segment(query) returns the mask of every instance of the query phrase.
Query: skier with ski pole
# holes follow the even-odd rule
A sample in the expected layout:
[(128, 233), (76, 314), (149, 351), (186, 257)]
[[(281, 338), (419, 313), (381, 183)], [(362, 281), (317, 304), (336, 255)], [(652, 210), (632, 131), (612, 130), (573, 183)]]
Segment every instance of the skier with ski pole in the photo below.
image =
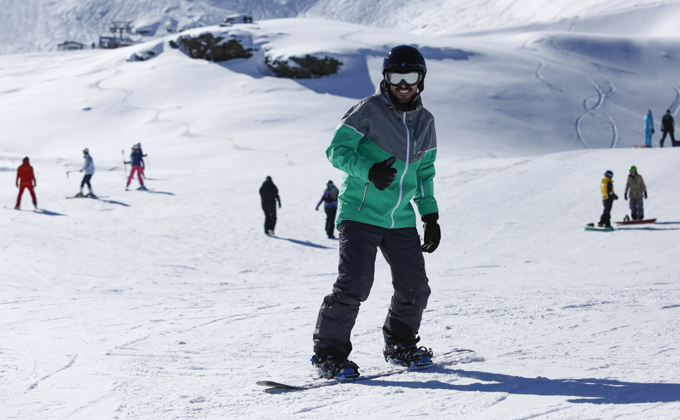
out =
[(83, 152), (83, 156), (85, 160), (84, 165), (80, 172), (85, 172), (84, 176), (81, 182), (79, 194), (78, 192), (75, 197), (83, 197), (83, 186), (87, 185), (89, 192), (86, 196), (88, 197), (97, 198), (93, 193), (90, 181), (95, 171), (93, 160), (89, 153), (89, 149), (84, 147)]
[(149, 161), (147, 156), (148, 155), (143, 153), (142, 148), (141, 141), (136, 144), (138, 150), (141, 154), (143, 158), (145, 158), (144, 164), (141, 169), (142, 176), (145, 180), (146, 178), (145, 173), (148, 168)]
[(19, 192), (16, 204), (15, 209), (19, 210), (20, 208), (21, 200), (24, 190), (27, 189), (31, 195), (35, 210), (37, 207), (37, 199), (33, 188), (37, 187), (37, 182), (35, 177), (33, 168), (30, 164), (28, 157), (24, 157), (21, 166), (17, 170), (16, 185), (19, 190)]
[(130, 163), (132, 167), (127, 181), (126, 190), (128, 190), (130, 184), (136, 171), (138, 178), (138, 180), (141, 186), (137, 189), (146, 191), (147, 189), (144, 185), (142, 177), (144, 162), (143, 157), (136, 144), (132, 145), (132, 152), (130, 156), (130, 161), (125, 163)]
[[(426, 366), (432, 364), (433, 352), (425, 347), (417, 347), (420, 324), (430, 293), (423, 254), (435, 251), (440, 243), (441, 234), (438, 222), (438, 208), (433, 185), (437, 144), (433, 115), (423, 107), (421, 96), (427, 70), (424, 56), (414, 47), (403, 45), (391, 49), (383, 59), (382, 74), (383, 78), (375, 94), (359, 102), (347, 112), (338, 125), (326, 154), (333, 166), (345, 172), (340, 190), (337, 223), (339, 234), (339, 274), (330, 294), (323, 299), (313, 336), (314, 352), (312, 363), (319, 377), (345, 379), (359, 377), (358, 365), (348, 359), (353, 347), (350, 338), (361, 303), (367, 299), (374, 279), (375, 260), (378, 247), (391, 268), (394, 292), (385, 322), (382, 328), (385, 344), (383, 354), (385, 361), (402, 366)], [(411, 199), (415, 202), (424, 224), (424, 242), (421, 246)]]

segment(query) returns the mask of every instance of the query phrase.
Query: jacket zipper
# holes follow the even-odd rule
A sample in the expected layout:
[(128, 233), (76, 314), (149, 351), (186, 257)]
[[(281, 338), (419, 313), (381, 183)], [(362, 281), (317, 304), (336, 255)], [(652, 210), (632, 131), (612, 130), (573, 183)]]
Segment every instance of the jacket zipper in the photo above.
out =
[(403, 193), (403, 183), (406, 173), (407, 173), (410, 160), (410, 142), (411, 138), (410, 133), (408, 127), (406, 123), (406, 113), (403, 113), (402, 122), (406, 130), (406, 157), (405, 168), (403, 173), (400, 179), (399, 186), (399, 197), (397, 203), (395, 207), (391, 213), (391, 218), (392, 224), (390, 228), (394, 228), (395, 224), (394, 218), (394, 214), (397, 209), (402, 201)]
[(362, 201), (358, 209), (358, 213), (359, 212), (361, 211), (366, 199), (367, 193), (367, 192), (369, 185), (370, 181), (366, 183), (365, 189)]

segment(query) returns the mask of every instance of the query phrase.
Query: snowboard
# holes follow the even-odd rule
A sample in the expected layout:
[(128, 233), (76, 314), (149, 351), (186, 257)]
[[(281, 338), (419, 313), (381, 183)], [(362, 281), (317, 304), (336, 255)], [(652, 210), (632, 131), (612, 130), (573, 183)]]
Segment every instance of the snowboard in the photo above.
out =
[(260, 386), (266, 387), (265, 392), (274, 393), (292, 391), (301, 391), (340, 384), (352, 383), (376, 379), (409, 372), (423, 371), (434, 368), (460, 363), (466, 363), (484, 360), (477, 356), (475, 350), (465, 349), (455, 349), (439, 355), (434, 355), (432, 359), (433, 363), (429, 365), (420, 367), (412, 367), (408, 368), (395, 366), (394, 370), (387, 371), (373, 374), (359, 376), (355, 378), (341, 380), (337, 379), (326, 380), (322, 378), (317, 378), (312, 381), (298, 385), (289, 384), (267, 380), (257, 381), (256, 384)]
[(591, 223), (592, 224), (588, 224), (585, 228), (586, 231), (592, 231), (609, 232), (614, 231), (614, 228), (612, 227), (603, 227), (595, 226), (595, 225)]
[(657, 219), (645, 219), (641, 220), (626, 220), (618, 222), (614, 222), (618, 225), (627, 225), (640, 224), (655, 223)]

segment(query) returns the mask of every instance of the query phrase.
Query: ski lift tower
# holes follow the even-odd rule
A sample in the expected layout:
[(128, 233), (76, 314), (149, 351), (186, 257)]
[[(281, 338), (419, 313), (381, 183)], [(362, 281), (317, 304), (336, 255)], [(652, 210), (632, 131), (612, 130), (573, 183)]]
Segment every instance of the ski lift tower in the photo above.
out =
[(114, 35), (114, 37), (121, 40), (121, 41), (130, 39), (132, 29), (131, 28), (131, 22), (113, 21), (109, 28), (110, 32)]
[(116, 21), (112, 21), (109, 27), (109, 31), (114, 35), (111, 37), (100, 36), (100, 48), (115, 48), (133, 45), (134, 41), (130, 38), (132, 33), (132, 22)]

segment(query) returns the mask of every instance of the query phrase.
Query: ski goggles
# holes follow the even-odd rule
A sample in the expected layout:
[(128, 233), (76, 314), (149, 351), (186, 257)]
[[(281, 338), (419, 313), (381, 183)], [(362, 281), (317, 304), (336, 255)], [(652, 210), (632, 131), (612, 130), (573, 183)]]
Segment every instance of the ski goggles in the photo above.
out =
[(385, 75), (385, 80), (391, 85), (395, 86), (399, 86), (403, 84), (407, 86), (412, 86), (418, 84), (422, 79), (422, 73), (418, 72), (400, 73), (390, 72), (386, 72)]

